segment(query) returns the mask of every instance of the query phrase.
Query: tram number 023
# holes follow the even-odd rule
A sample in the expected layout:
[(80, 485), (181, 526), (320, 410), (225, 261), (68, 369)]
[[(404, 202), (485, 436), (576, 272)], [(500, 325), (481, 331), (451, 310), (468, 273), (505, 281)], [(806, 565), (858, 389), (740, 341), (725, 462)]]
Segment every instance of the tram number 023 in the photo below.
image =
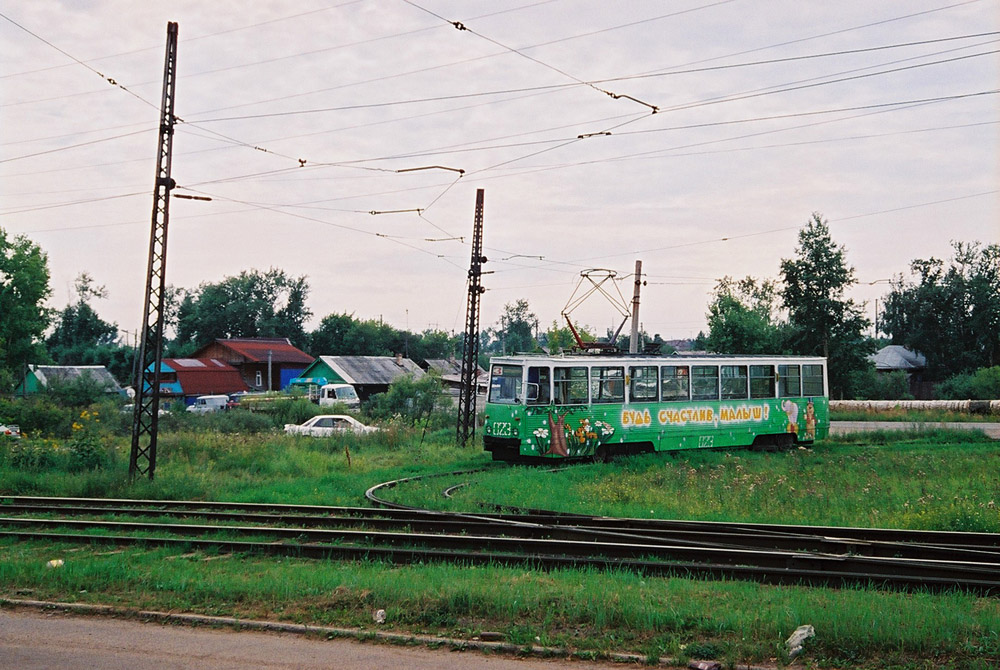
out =
[(703, 435), (699, 437), (699, 448), (709, 448), (713, 447), (714, 441), (714, 436), (710, 435)]
[(498, 422), (493, 425), (493, 435), (497, 437), (512, 437), (512, 424), (508, 422)]

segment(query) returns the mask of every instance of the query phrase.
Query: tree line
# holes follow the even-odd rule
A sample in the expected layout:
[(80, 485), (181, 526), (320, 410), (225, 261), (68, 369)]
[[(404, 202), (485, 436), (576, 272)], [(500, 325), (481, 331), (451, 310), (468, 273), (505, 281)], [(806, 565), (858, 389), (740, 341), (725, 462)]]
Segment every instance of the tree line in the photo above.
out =
[[(858, 283), (844, 247), (833, 242), (828, 223), (816, 212), (799, 233), (795, 257), (780, 260), (779, 280), (748, 277), (738, 280), (726, 276), (718, 282), (708, 309), (708, 334), (699, 334), (696, 347), (719, 353), (820, 355), (827, 357), (831, 397), (841, 398), (870, 397), (891, 393), (904, 396), (906, 387), (893, 391), (884, 387), (889, 380), (878, 377), (867, 356), (886, 344), (900, 345), (924, 355), (928, 363), (923, 378), (931, 382), (948, 382), (938, 387), (953, 396), (969, 397), (971, 379), (1000, 377), (1000, 370), (986, 372), (997, 366), (1000, 349), (1000, 245), (954, 242), (952, 259), (918, 259), (911, 262), (908, 279), (902, 272), (891, 281), (889, 293), (881, 300), (884, 307), (874, 335), (868, 335), (873, 324), (865, 315), (865, 306), (845, 297), (848, 289)], [(970, 391), (976, 395), (1000, 393), (1000, 384), (995, 388)]]
[[(779, 278), (719, 278), (707, 310), (708, 331), (697, 337), (694, 347), (714, 353), (819, 355), (827, 357), (831, 397), (872, 397), (879, 382), (867, 356), (885, 344), (900, 344), (927, 357), (927, 380), (942, 382), (951, 393), (966, 393), (978, 371), (997, 367), (1000, 350), (1000, 245), (955, 241), (952, 259), (918, 259), (892, 280), (874, 336), (868, 335), (873, 323), (865, 317), (865, 306), (845, 296), (857, 280), (844, 247), (834, 242), (825, 219), (815, 212), (799, 233), (794, 255), (779, 262)], [(306, 276), (294, 277), (278, 269), (248, 271), (191, 289), (170, 288), (167, 293), (167, 326), (173, 336), (164, 344), (166, 357), (185, 357), (218, 338), (286, 337), (296, 346), (315, 355), (361, 355), (388, 356), (400, 353), (418, 362), (439, 358), (460, 358), (464, 335), (433, 329), (413, 333), (373, 319), (360, 319), (349, 313), (328, 314), (312, 332), (305, 325), (313, 315), (307, 304), (310, 289)], [(109, 296), (85, 271), (75, 280), (76, 301), (57, 311), (44, 306), (51, 293), (46, 254), (25, 236), (10, 236), (0, 227), (0, 392), (9, 392), (20, 381), (28, 364), (105, 365), (122, 382), (134, 378), (134, 342), (127, 342), (117, 324), (102, 320), (92, 304)], [(480, 330), (481, 363), (496, 354), (542, 350), (557, 352), (575, 346), (569, 328), (554, 321), (544, 327), (523, 298), (506, 305), (498, 322)], [(641, 350), (671, 351), (643, 336)], [(587, 341), (598, 337), (583, 324), (573, 324)], [(627, 347), (627, 335), (617, 344)]]

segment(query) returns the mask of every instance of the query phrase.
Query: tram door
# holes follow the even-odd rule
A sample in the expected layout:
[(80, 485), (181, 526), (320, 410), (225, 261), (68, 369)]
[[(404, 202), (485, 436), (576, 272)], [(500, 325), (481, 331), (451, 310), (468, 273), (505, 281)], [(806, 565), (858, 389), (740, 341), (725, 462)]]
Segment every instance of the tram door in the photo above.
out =
[(551, 400), (551, 372), (549, 367), (528, 367), (527, 372), (527, 381), (528, 385), (527, 394), (527, 404), (532, 405), (548, 405)]

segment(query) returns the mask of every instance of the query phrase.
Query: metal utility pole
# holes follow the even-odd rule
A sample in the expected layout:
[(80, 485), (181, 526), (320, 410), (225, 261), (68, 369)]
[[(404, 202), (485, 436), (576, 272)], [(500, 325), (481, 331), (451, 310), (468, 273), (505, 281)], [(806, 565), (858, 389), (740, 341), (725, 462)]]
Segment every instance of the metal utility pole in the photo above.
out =
[(481, 266), (488, 261), (482, 252), (484, 189), (477, 189), (473, 242), (470, 269), (468, 275), (467, 324), (464, 341), (459, 400), (459, 412), (457, 426), (457, 442), (464, 447), (475, 434), (476, 420), (476, 402), (479, 344), (479, 314), (480, 296), (485, 290), (481, 284)]
[(641, 270), (642, 264), (641, 260), (637, 260), (635, 264), (635, 271), (634, 292), (632, 302), (632, 317), (631, 332), (629, 348), (629, 353), (632, 354), (638, 353), (639, 319), (639, 301), (641, 282)]
[(135, 390), (132, 439), (129, 466), (129, 477), (132, 482), (138, 475), (147, 475), (151, 481), (154, 476), (158, 425), (165, 298), (165, 276), (170, 190), (176, 185), (171, 176), (172, 140), (175, 121), (174, 110), (178, 23), (168, 22), (159, 132), (159, 143), (152, 215), (145, 298), (139, 355), (139, 368), (134, 377)]

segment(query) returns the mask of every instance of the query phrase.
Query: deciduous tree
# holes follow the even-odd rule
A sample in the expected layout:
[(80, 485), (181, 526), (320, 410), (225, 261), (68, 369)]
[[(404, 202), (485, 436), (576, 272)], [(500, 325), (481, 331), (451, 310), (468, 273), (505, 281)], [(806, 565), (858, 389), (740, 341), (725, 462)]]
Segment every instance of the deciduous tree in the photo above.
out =
[(489, 349), (503, 353), (526, 352), (534, 351), (537, 347), (533, 333), (533, 329), (537, 327), (537, 317), (531, 312), (527, 299), (519, 299), (512, 303), (506, 304), (497, 326), (488, 330), (491, 337)]
[(778, 288), (776, 282), (768, 279), (759, 280), (749, 277), (737, 281), (727, 276), (718, 281), (707, 317), (710, 332), (701, 342), (711, 352), (738, 354), (777, 354), (785, 351), (785, 341), (788, 336), (787, 325), (778, 318)]
[(286, 337), (295, 345), (301, 347), (306, 345), (304, 324), (311, 314), (305, 303), (310, 289), (305, 277), (290, 277), (284, 271), (272, 268), (266, 272), (254, 270), (246, 271), (217, 283), (205, 283), (184, 295), (177, 312), (177, 335), (174, 345), (175, 353), (196, 349), (218, 338), (261, 337)]
[(912, 261), (910, 268), (915, 279), (909, 280), (899, 277), (885, 300), (885, 308), (881, 316), (880, 328), (891, 335), (892, 341), (924, 354), (927, 360), (927, 374), (930, 379), (939, 380), (955, 374), (971, 373), (980, 368), (986, 368), (1000, 364), (1000, 245), (954, 242), (954, 257), (946, 262), (934, 258)]
[(856, 282), (853, 267), (847, 264), (845, 247), (834, 243), (827, 223), (819, 213), (814, 213), (810, 221), (801, 229), (795, 258), (781, 260), (781, 272), (784, 283), (781, 294), (783, 305), (789, 312), (789, 322), (793, 329), (790, 340), (791, 351), (798, 354), (827, 357), (830, 392), (833, 397), (844, 397), (849, 391), (851, 373), (870, 365), (865, 357), (875, 349), (872, 343), (864, 334), (870, 323), (865, 317), (861, 306), (845, 296), (846, 290)]
[(90, 300), (106, 298), (107, 292), (103, 286), (97, 286), (89, 273), (83, 272), (76, 278), (77, 303), (70, 304), (56, 314), (54, 330), (45, 341), (50, 356), (60, 365), (104, 365), (121, 381), (128, 383), (131, 373), (132, 348), (122, 348), (118, 341), (118, 324), (103, 321), (89, 303)]
[(51, 311), (43, 305), (51, 293), (49, 282), (50, 276), (45, 253), (39, 247), (23, 236), (8, 237), (7, 233), (0, 227), (0, 390), (9, 390), (21, 380), (27, 364), (47, 360), (41, 338), (51, 319)]

